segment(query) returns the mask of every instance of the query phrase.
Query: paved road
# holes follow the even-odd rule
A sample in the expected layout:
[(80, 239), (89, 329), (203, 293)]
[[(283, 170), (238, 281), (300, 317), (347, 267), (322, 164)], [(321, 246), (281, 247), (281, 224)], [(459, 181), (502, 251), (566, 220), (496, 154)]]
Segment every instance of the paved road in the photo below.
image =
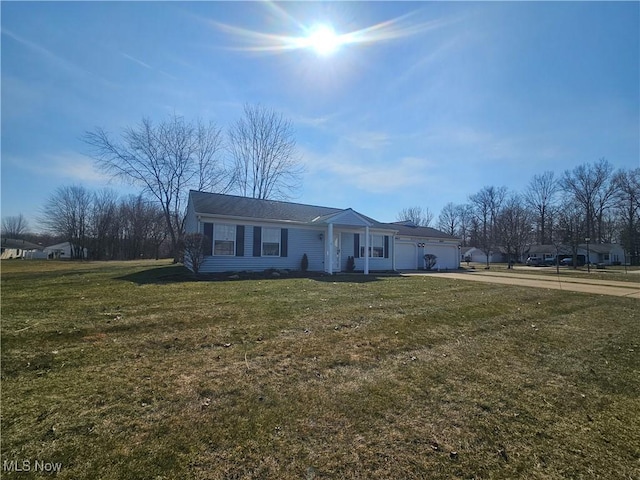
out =
[(625, 282), (609, 280), (597, 280), (577, 278), (565, 276), (543, 275), (533, 275), (510, 273), (494, 272), (482, 270), (478, 271), (461, 273), (447, 272), (439, 272), (407, 273), (403, 275), (431, 275), (446, 278), (510, 285), (526, 286), (536, 288), (544, 288), (580, 292), (604, 295), (610, 295), (640, 299), (640, 282)]

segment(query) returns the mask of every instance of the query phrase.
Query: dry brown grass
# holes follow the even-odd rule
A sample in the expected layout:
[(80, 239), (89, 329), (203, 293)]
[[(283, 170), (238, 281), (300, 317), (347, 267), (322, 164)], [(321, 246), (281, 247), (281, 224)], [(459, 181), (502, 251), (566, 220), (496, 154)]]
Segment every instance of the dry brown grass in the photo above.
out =
[[(8, 262), (2, 264), (2, 461), (43, 460), (63, 463), (57, 478), (135, 479), (140, 478), (416, 479), (483, 478), (638, 478), (640, 462), (640, 391), (638, 383), (640, 332), (637, 300), (418, 277), (361, 277), (195, 282), (180, 267), (154, 263), (104, 263)], [(21, 478), (41, 478), (42, 473), (5, 473)]]

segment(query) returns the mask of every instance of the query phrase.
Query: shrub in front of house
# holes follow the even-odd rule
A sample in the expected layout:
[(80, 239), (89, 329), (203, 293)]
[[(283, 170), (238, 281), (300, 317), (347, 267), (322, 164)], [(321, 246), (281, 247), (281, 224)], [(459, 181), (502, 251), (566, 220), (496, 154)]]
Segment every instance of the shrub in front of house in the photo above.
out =
[(355, 259), (353, 256), (349, 256), (347, 259), (347, 264), (346, 268), (348, 272), (352, 272), (355, 271)]

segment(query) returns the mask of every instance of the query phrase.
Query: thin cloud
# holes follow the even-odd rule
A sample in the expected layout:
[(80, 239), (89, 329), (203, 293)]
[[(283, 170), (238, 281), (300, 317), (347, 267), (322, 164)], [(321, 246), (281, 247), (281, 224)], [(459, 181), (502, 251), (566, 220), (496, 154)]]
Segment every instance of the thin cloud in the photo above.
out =
[(303, 156), (307, 174), (305, 181), (305, 189), (309, 182), (320, 182), (324, 185), (343, 185), (346, 189), (355, 188), (361, 191), (371, 193), (378, 193), (401, 192), (406, 189), (426, 185), (429, 180), (429, 175), (433, 165), (428, 159), (417, 157), (389, 158), (383, 161), (378, 160), (365, 162), (357, 160), (358, 156), (343, 152), (334, 152), (324, 155), (309, 151), (305, 151)]
[(28, 172), (32, 175), (38, 175), (46, 177), (53, 177), (65, 180), (71, 182), (81, 182), (94, 183), (103, 185), (110, 181), (110, 177), (98, 171), (95, 167), (91, 158), (76, 152), (60, 152), (53, 154), (45, 154), (36, 159), (29, 159), (14, 157), (4, 157), (2, 161), (7, 161), (13, 165)]
[(172, 79), (176, 80), (176, 77), (160, 69), (156, 68), (145, 62), (124, 52), (119, 52), (121, 56), (130, 61), (146, 69), (150, 70), (155, 71)]
[(85, 77), (89, 76), (100, 81), (106, 85), (112, 85), (111, 83), (101, 77), (86, 69), (60, 56), (48, 49), (36, 43), (22, 37), (5, 28), (2, 28), (2, 34), (7, 36), (44, 58), (57, 68), (63, 70), (72, 75)]
[(119, 53), (125, 58), (145, 68), (150, 69), (154, 69), (150, 65), (126, 53), (122, 52)]
[(386, 147), (391, 144), (391, 137), (387, 133), (372, 131), (363, 131), (359, 132), (354, 132), (346, 136), (345, 139), (358, 148), (368, 150), (377, 150)]

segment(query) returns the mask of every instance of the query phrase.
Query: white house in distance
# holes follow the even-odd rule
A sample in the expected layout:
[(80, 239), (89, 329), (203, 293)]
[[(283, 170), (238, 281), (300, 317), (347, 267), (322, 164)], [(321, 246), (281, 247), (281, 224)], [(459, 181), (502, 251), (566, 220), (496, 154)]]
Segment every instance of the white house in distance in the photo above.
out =
[[(75, 258), (72, 254), (72, 246), (70, 242), (64, 242), (53, 245), (44, 248), (44, 252), (47, 254), (47, 258), (52, 259), (70, 259)], [(85, 247), (83, 250), (83, 259), (86, 259), (88, 256), (88, 252)]]
[(42, 254), (42, 246), (20, 239), (1, 238), (0, 241), (0, 257), (2, 260), (9, 259), (15, 259), (19, 258), (23, 259), (40, 258), (44, 258), (39, 254)]
[(457, 269), (459, 265), (458, 240), (434, 229), (426, 229), (405, 224), (381, 223), (350, 208), (342, 209), (194, 191), (190, 191), (187, 210), (186, 233), (201, 232), (211, 240), (205, 247), (205, 257), (200, 269), (201, 273), (236, 271), (259, 271), (269, 269), (300, 270), (303, 255), (307, 254), (309, 271), (319, 271), (331, 274), (346, 271), (349, 257), (354, 257), (355, 269), (367, 274), (371, 271), (415, 270), (424, 267), (420, 256), (430, 252), (437, 256), (436, 267), (442, 269)]
[[(476, 247), (463, 247), (460, 252), (461, 256), (461, 262), (467, 262), (486, 263), (487, 259), (486, 253), (482, 250)], [(490, 255), (489, 262), (500, 261), (502, 255), (498, 253), (498, 255), (494, 254)]]

